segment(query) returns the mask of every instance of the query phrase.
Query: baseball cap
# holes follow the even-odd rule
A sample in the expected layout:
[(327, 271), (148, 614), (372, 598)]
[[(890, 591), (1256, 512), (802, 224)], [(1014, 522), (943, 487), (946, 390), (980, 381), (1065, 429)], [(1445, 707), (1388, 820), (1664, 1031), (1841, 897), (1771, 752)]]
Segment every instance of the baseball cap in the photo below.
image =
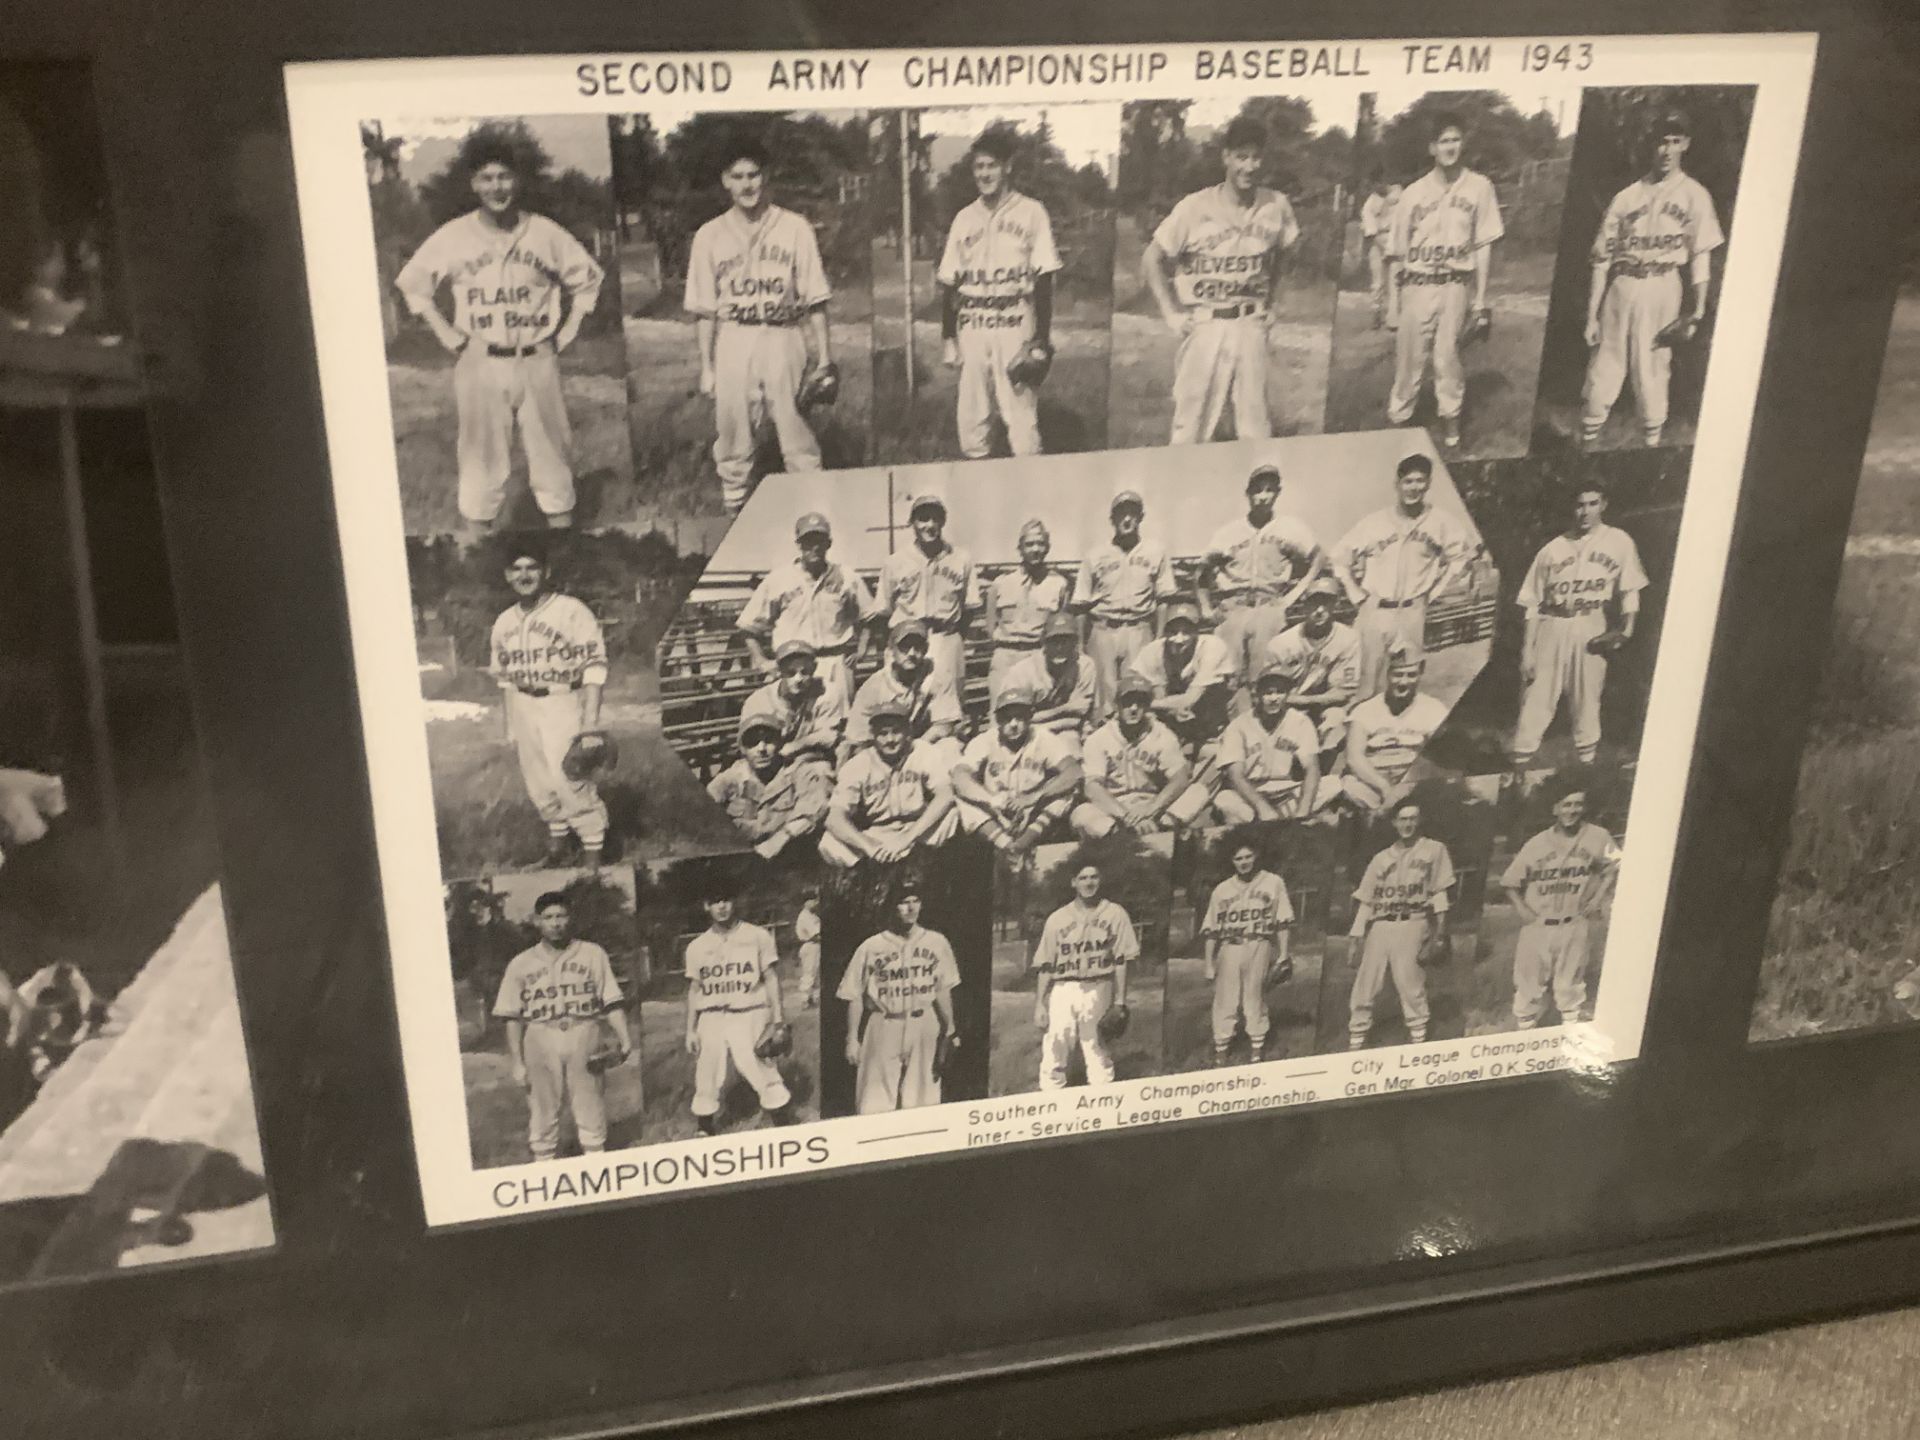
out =
[(1405, 476), (1410, 474), (1431, 475), (1434, 467), (1432, 459), (1427, 455), (1417, 452), (1405, 456), (1396, 467), (1396, 476)]
[(1692, 129), (1689, 117), (1682, 111), (1675, 109), (1667, 111), (1660, 115), (1656, 128), (1656, 133), (1662, 136), (1669, 135), (1681, 135), (1691, 137)]
[(1282, 485), (1282, 476), (1278, 467), (1271, 464), (1263, 464), (1250, 471), (1245, 487), (1248, 492), (1259, 486), (1270, 484), (1277, 488)]
[(1189, 623), (1197, 629), (1200, 625), (1201, 613), (1197, 603), (1183, 598), (1170, 601), (1166, 608), (1164, 624), (1170, 626), (1177, 620)]
[(1424, 654), (1404, 641), (1397, 641), (1388, 647), (1386, 654), (1387, 667), (1391, 669), (1406, 668), (1421, 668), (1424, 664)]
[(1044, 523), (1038, 519), (1030, 519), (1021, 528), (1018, 535), (1018, 543), (1024, 544), (1030, 536), (1036, 536), (1041, 539), (1050, 541), (1050, 533)]
[(925, 622), (919, 619), (908, 619), (894, 625), (890, 631), (889, 644), (897, 648), (905, 639), (917, 637), (924, 645), (930, 644), (930, 631)]
[(1023, 684), (1003, 680), (994, 693), (993, 704), (996, 711), (1012, 708), (1033, 709), (1037, 703), (1036, 697), (1030, 688)]
[(877, 701), (868, 712), (869, 725), (876, 725), (882, 721), (897, 722), (904, 726), (910, 721), (911, 716), (909, 707), (905, 701), (891, 696)]
[(1344, 597), (1344, 589), (1334, 577), (1324, 573), (1311, 580), (1304, 592), (1304, 598), (1309, 600), (1317, 596), (1324, 596), (1337, 600)]
[(1269, 659), (1258, 671), (1255, 681), (1255, 688), (1263, 688), (1270, 682), (1280, 682), (1291, 690), (1297, 678), (1293, 667), (1287, 662), (1277, 659)]
[(1131, 489), (1125, 489), (1115, 494), (1110, 504), (1110, 514), (1124, 506), (1130, 504), (1136, 507), (1144, 513), (1144, 501), (1139, 492)]
[(780, 737), (780, 727), (767, 716), (747, 713), (742, 713), (738, 723), (737, 732), (739, 741), (744, 745), (751, 733), (758, 731), (765, 731), (771, 733), (777, 741)]
[(1046, 621), (1042, 633), (1042, 641), (1065, 637), (1074, 640), (1077, 645), (1079, 638), (1079, 626), (1072, 616), (1064, 612), (1053, 612)]
[(778, 646), (774, 653), (776, 664), (783, 664), (787, 660), (796, 656), (804, 656), (808, 658), (817, 658), (817, 651), (813, 645), (802, 639), (789, 639)]
[(804, 538), (811, 534), (819, 534), (831, 539), (831, 527), (825, 516), (817, 512), (808, 512), (799, 517), (795, 525), (795, 540)]
[(1153, 683), (1136, 669), (1126, 668), (1118, 674), (1115, 689), (1115, 697), (1116, 701), (1130, 694), (1143, 694), (1151, 697), (1154, 690)]
[(943, 496), (934, 490), (928, 490), (915, 495), (911, 501), (910, 516), (918, 514), (921, 510), (929, 508), (937, 509), (944, 519), (948, 511)]

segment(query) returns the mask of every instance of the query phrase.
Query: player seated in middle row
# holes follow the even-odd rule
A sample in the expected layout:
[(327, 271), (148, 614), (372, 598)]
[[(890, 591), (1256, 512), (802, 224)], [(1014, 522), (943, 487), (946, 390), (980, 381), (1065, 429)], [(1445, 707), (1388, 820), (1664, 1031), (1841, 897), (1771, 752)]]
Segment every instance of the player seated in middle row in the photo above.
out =
[(1253, 709), (1231, 721), (1220, 743), (1219, 756), (1223, 782), (1212, 803), (1222, 820), (1232, 825), (1309, 816), (1320, 800), (1319, 736), (1307, 713), (1290, 703), (1295, 673), (1285, 663), (1270, 660), (1254, 681)]
[(1448, 708), (1439, 698), (1418, 692), (1425, 659), (1403, 646), (1395, 646), (1388, 654), (1385, 690), (1353, 707), (1348, 719), (1347, 773), (1342, 784), (1345, 796), (1369, 814), (1382, 814), (1412, 791), (1411, 772), (1423, 749), (1447, 717)]
[(1277, 661), (1289, 667), (1295, 678), (1290, 704), (1307, 714), (1317, 727), (1322, 781), (1338, 776), (1344, 769), (1348, 711), (1359, 688), (1362, 670), (1360, 639), (1352, 626), (1334, 620), (1334, 606), (1345, 597), (1342, 586), (1332, 575), (1320, 575), (1305, 588), (1305, 620), (1275, 637), (1268, 645), (1263, 660)]
[(1080, 756), (1085, 738), (1096, 714), (1097, 678), (1094, 662), (1081, 651), (1079, 625), (1070, 614), (1057, 613), (1049, 617), (1043, 628), (1040, 653), (1024, 657), (1007, 670), (1006, 683), (1028, 690), (1037, 700), (1032, 720), (1036, 728), (1054, 735), (1077, 760)]
[(1237, 670), (1227, 644), (1216, 635), (1200, 633), (1201, 612), (1197, 604), (1184, 597), (1170, 602), (1164, 609), (1161, 636), (1143, 646), (1130, 663), (1132, 669), (1153, 684), (1152, 713), (1180, 739), (1189, 756), (1198, 766), (1202, 750), (1216, 741), (1226, 726)]
[(884, 664), (861, 684), (855, 695), (845, 737), (843, 756), (849, 758), (873, 743), (872, 720), (882, 707), (896, 706), (906, 715), (911, 741), (940, 746), (949, 754), (945, 764), (949, 769), (959, 750), (955, 739), (964, 718), (954, 689), (937, 684), (929, 650), (929, 632), (922, 621), (906, 621), (893, 627)]
[(1082, 782), (1081, 765), (1056, 736), (1033, 725), (1036, 697), (1024, 688), (1004, 683), (994, 696), (995, 725), (972, 739), (951, 776), (962, 830), (981, 834), (998, 849), (1019, 855), (1034, 847), (1069, 810)]
[(1116, 715), (1088, 738), (1083, 751), (1084, 801), (1072, 811), (1072, 826), (1084, 838), (1099, 838), (1123, 829), (1141, 834), (1193, 826), (1208, 803), (1207, 787), (1193, 784), (1193, 771), (1176, 736), (1152, 714), (1153, 683), (1129, 668), (1121, 672), (1116, 682)]
[(937, 747), (913, 740), (907, 706), (890, 698), (877, 704), (870, 713), (871, 742), (844, 762), (834, 788), (819, 849), (823, 859), (846, 869), (866, 859), (889, 864), (950, 840), (957, 831), (950, 761)]
[(780, 731), (771, 720), (743, 712), (739, 725), (740, 759), (712, 779), (707, 790), (764, 859), (773, 859), (794, 842), (818, 835), (827, 812), (833, 782), (831, 769), (817, 759), (786, 759), (782, 752)]
[(807, 641), (791, 639), (780, 645), (775, 652), (777, 677), (749, 695), (741, 711), (741, 721), (756, 720), (771, 724), (780, 737), (780, 756), (790, 764), (808, 763), (825, 767), (830, 780), (848, 718), (848, 706), (839, 685), (829, 686), (819, 677), (817, 650)]

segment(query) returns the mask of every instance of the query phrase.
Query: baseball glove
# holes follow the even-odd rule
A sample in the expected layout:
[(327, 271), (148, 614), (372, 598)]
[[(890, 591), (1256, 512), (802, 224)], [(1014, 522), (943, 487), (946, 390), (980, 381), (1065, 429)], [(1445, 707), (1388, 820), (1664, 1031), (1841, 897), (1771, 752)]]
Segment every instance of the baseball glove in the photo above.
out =
[(1619, 651), (1628, 643), (1628, 637), (1620, 628), (1610, 627), (1604, 633), (1591, 637), (1586, 643), (1586, 649), (1593, 654), (1609, 656)]
[(612, 1026), (602, 1021), (598, 1028), (593, 1047), (588, 1056), (587, 1065), (590, 1072), (598, 1074), (618, 1065), (626, 1058), (627, 1051)]
[(784, 1022), (773, 1022), (769, 1021), (754, 1045), (754, 1053), (762, 1059), (784, 1058), (792, 1053), (792, 1028)]
[(1689, 316), (1682, 316), (1670, 322), (1658, 331), (1652, 343), (1655, 347), (1675, 348), (1691, 343), (1698, 334), (1699, 322)]
[(1473, 310), (1463, 328), (1459, 343), (1463, 346), (1489, 340), (1492, 328), (1492, 316), (1490, 307), (1481, 306)]
[(932, 1069), (933, 1077), (940, 1080), (945, 1077), (952, 1062), (953, 1052), (959, 1045), (959, 1038), (953, 1031), (942, 1031), (936, 1041)]
[(1452, 959), (1452, 942), (1450, 933), (1442, 929), (1436, 931), (1422, 947), (1418, 959), (1421, 966), (1428, 967), (1445, 965)]
[(579, 733), (570, 744), (561, 762), (562, 773), (570, 780), (576, 783), (595, 778), (602, 773), (613, 769), (618, 760), (618, 748), (613, 738), (607, 731), (591, 730)]
[(1106, 1041), (1111, 1041), (1123, 1036), (1127, 1029), (1130, 1017), (1129, 1008), (1123, 1004), (1116, 1004), (1109, 1007), (1101, 1016), (1097, 1023), (1097, 1030), (1101, 1038)]
[(1047, 378), (1055, 353), (1049, 342), (1035, 340), (1008, 368), (1007, 375), (1014, 385), (1025, 388), (1036, 388)]
[(796, 397), (798, 408), (807, 409), (817, 406), (832, 406), (836, 401), (840, 391), (840, 373), (836, 363), (829, 362), (813, 370), (804, 380)]

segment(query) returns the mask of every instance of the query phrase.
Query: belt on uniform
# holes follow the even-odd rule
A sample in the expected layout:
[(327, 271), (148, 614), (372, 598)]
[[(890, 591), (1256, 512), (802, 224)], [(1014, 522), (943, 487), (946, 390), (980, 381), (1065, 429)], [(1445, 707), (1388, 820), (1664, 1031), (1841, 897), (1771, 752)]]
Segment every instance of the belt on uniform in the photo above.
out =
[(525, 1023), (550, 1026), (564, 1033), (577, 1025), (592, 1024), (598, 1016), (560, 1016), (530, 1020)]
[(1677, 272), (1679, 266), (1649, 262), (1621, 260), (1613, 262), (1609, 272), (1610, 276), (1629, 278), (1654, 278), (1665, 274)]
[(923, 1007), (901, 1012), (891, 1012), (880, 1010), (873, 1013), (884, 1019), (896, 1021), (923, 1017), (928, 1011)]
[(771, 328), (793, 328), (799, 323), (798, 319), (769, 319), (768, 318), (737, 316), (721, 316), (720, 319), (725, 323), (747, 326), (757, 326)]
[(1375, 596), (1374, 601), (1378, 608), (1387, 609), (1403, 608), (1424, 602), (1426, 597), (1419, 596), (1396, 599), (1391, 599)]
[(1281, 591), (1250, 590), (1229, 594), (1221, 597), (1220, 602), (1223, 606), (1237, 608), (1252, 608), (1274, 604), (1281, 598)]
[(815, 657), (822, 658), (843, 658), (851, 654), (854, 648), (850, 641), (836, 645), (814, 646)]
[(1266, 315), (1268, 307), (1255, 301), (1230, 306), (1202, 307), (1198, 310), (1199, 319), (1228, 320)]
[(1378, 913), (1374, 918), (1380, 921), (1399, 921), (1422, 920), (1426, 918), (1429, 912), (1422, 910), (1397, 910)]
[(564, 686), (553, 687), (517, 685), (515, 688), (524, 694), (536, 698), (545, 698), (554, 693), (564, 693), (581, 690), (583, 682), (576, 681)]
[(760, 1012), (769, 1008), (765, 1003), (744, 1007), (728, 1006), (706, 1006), (698, 1007), (697, 1013), (702, 1015), (710, 1013), (749, 1014)]
[(1129, 628), (1146, 625), (1149, 621), (1146, 616), (1125, 619), (1102, 616), (1094, 616), (1095, 624), (1108, 629)]
[(1572, 917), (1552, 918), (1541, 917), (1539, 922), (1547, 926), (1556, 927), (1573, 923), (1581, 917), (1576, 916)]
[(487, 344), (487, 355), (498, 358), (510, 358), (529, 357), (541, 353), (549, 347), (544, 342), (519, 347), (494, 344)]
[(958, 633), (961, 627), (960, 622), (950, 619), (928, 617), (920, 619), (918, 623), (923, 624), (931, 633), (940, 634)]
[(1573, 618), (1577, 612), (1570, 607), (1555, 605), (1541, 605), (1538, 610), (1538, 615), (1555, 618)]
[(1439, 272), (1411, 271), (1403, 269), (1398, 273), (1398, 282), (1402, 285), (1425, 285), (1466, 284), (1472, 277), (1473, 271), (1445, 271)]
[(1019, 640), (997, 640), (993, 641), (995, 649), (1021, 650), (1030, 651), (1039, 649), (1043, 642), (1039, 639), (1021, 639)]

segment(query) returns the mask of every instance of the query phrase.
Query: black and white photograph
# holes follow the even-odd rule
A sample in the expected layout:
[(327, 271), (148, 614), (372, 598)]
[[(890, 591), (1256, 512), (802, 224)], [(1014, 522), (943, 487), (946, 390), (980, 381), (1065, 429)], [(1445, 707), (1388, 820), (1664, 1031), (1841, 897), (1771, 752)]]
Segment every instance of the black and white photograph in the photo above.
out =
[(646, 974), (635, 923), (633, 870), (610, 867), (497, 874), (448, 884), (445, 899), (470, 1141), (475, 1168), (490, 1168), (622, 1148), (637, 1142), (642, 1096), (641, 1071), (634, 1027)]
[[(889, 117), (888, 143), (905, 151), (905, 180), (894, 188), (892, 223), (905, 240), (876, 251), (878, 461), (895, 463), (1098, 450), (1107, 445), (1110, 342), (1114, 295), (1114, 195), (1121, 139), (1120, 106), (1108, 102), (1043, 106), (988, 105), (901, 111)], [(904, 319), (912, 315), (910, 354)]]
[(628, 440), (609, 144), (605, 120), (588, 115), (443, 119), (369, 118), (361, 122), (404, 527), (409, 535), (456, 533), (468, 539), (511, 527), (593, 527), (635, 519), (635, 473)]
[(795, 1124), (821, 1118), (820, 1049), (823, 1008), (833, 1004), (820, 969), (826, 901), (823, 873), (812, 863), (771, 864), (752, 856), (653, 862), (635, 868), (646, 973), (640, 984), (640, 1052), (645, 1092), (637, 1139), (644, 1144)]
[(1567, 172), (1565, 220), (1554, 277), (1536, 422), (1543, 441), (1597, 450), (1692, 445), (1712, 340), (1755, 92), (1751, 86), (1592, 87), (1584, 92), (1578, 137)]
[(870, 118), (857, 110), (715, 115), (681, 107), (615, 116), (611, 136), (628, 407), (640, 500), (636, 518), (672, 531), (684, 548), (709, 548), (766, 474), (848, 468), (871, 460), (873, 349), (873, 244), (876, 189), (892, 177), (873, 163)]
[(1112, 358), (1107, 442), (1113, 446), (1207, 443), (1220, 436), (1245, 440), (1319, 432), (1325, 413), (1334, 301), (1345, 231), (1343, 199), (1351, 184), (1355, 103), (1351, 92), (1331, 91), (1247, 99), (1137, 101), (1124, 105), (1116, 200)]
[(1170, 907), (1165, 1020), (1167, 1071), (1183, 1072), (1311, 1054), (1317, 1050), (1327, 918), (1338, 875), (1339, 835), (1330, 825), (1278, 820), (1194, 832), (1176, 851), (1174, 896)]
[(992, 910), (992, 1053), (988, 1079), (992, 1096), (1096, 1085), (1165, 1073), (1164, 1016), (1173, 836), (1124, 831), (1096, 840), (1037, 846), (1028, 865), (996, 868)]
[(1517, 456), (1528, 452), (1579, 100), (1579, 88), (1542, 81), (1548, 91), (1377, 89), (1362, 96), (1356, 135), (1352, 219), (1335, 323), (1327, 422), (1329, 431), (1365, 430), (1389, 424), (1425, 426), (1453, 459)]
[(140, 242), (113, 222), (90, 76), (82, 65), (0, 65), (0, 175), (6, 175), (11, 221), (0, 244), (0, 492), (11, 542), (7, 604), (0, 611), (0, 1286), (68, 1279), (264, 1250), (275, 1242), (249, 1058), (229, 946), (221, 857), (163, 531), (158, 460), (148, 429), (147, 361), (128, 325), (127, 248)]

